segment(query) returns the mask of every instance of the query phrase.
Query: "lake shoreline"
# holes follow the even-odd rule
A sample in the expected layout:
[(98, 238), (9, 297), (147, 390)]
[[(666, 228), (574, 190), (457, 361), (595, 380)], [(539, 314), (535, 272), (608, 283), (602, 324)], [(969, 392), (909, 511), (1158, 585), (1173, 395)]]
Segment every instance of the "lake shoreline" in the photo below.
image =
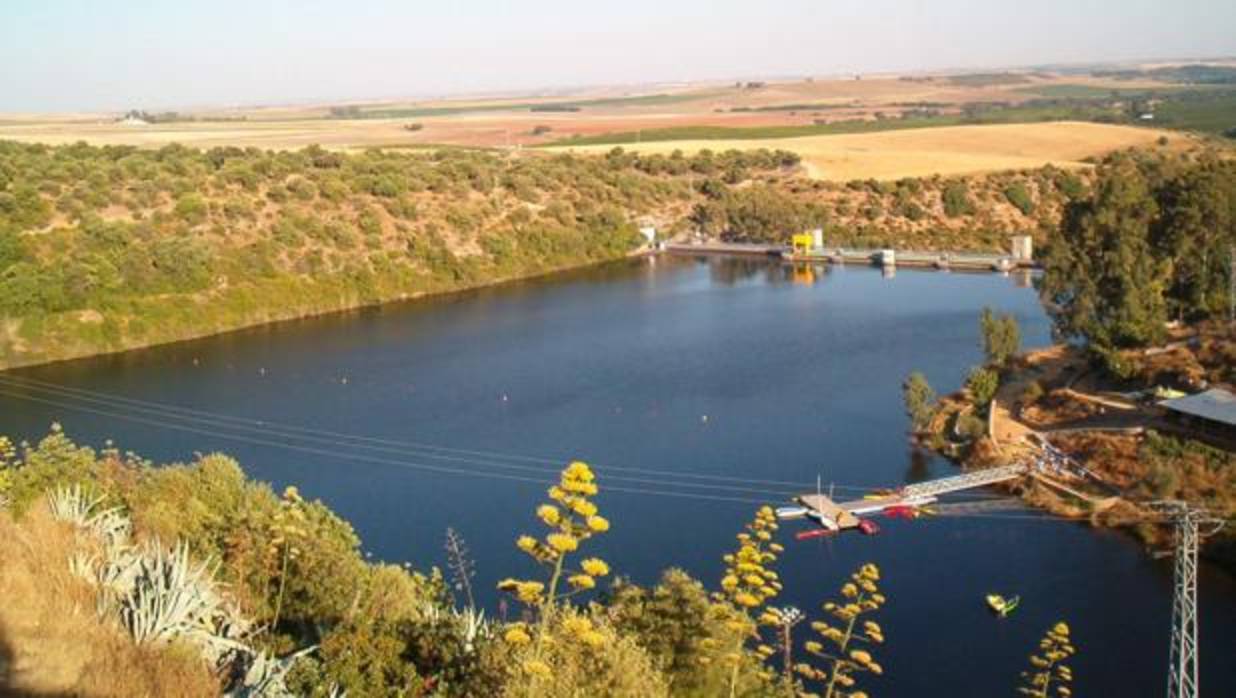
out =
[(280, 324), (352, 312), (461, 293), (499, 287), (505, 285), (608, 264), (652, 254), (646, 247), (639, 247), (620, 256), (554, 266), (526, 274), (516, 274), (439, 290), (421, 291), (380, 299), (376, 301), (345, 304), (285, 314), (276, 314), (265, 319), (224, 328), (212, 328), (164, 339), (134, 342), (111, 350), (70, 352), (65, 355), (14, 362), (0, 358), (0, 374), (15, 369), (29, 368), (117, 354), (215, 337)]

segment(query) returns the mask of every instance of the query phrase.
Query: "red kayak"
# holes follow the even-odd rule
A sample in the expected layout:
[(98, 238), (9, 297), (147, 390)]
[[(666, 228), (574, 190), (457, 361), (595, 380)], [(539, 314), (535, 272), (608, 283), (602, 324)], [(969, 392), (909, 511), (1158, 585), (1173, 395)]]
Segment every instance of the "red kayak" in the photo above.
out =
[(817, 528), (796, 533), (795, 536), (796, 540), (806, 540), (816, 538), (828, 537), (835, 534), (836, 532), (826, 528)]

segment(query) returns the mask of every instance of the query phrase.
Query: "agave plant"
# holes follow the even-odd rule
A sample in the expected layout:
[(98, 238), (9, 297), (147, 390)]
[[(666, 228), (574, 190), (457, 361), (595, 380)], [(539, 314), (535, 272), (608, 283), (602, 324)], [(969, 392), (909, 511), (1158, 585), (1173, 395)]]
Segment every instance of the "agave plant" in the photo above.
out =
[(101, 538), (109, 549), (117, 547), (127, 546), (132, 530), (131, 522), (129, 518), (120, 507), (114, 507), (90, 515), (85, 522), (85, 527)]
[(97, 587), (96, 608), (101, 617), (117, 611), (121, 622), (137, 644), (166, 642), (178, 637), (197, 645), (204, 659), (222, 673), (230, 674), (235, 666), (246, 666), (246, 675), (265, 688), (242, 695), (281, 696), (282, 678), (294, 659), (305, 652), (278, 661), (256, 653), (245, 641), (252, 631), (252, 624), (244, 618), (235, 602), (225, 597), (214, 580), (214, 570), (208, 563), (192, 562), (187, 545), (179, 543), (170, 551), (154, 540), (139, 548), (130, 544), (132, 529), (131, 521), (119, 507), (94, 512), (103, 497), (90, 497), (77, 485), (48, 493), (49, 507), (58, 519), (70, 521), (99, 538), (105, 544), (98, 555), (79, 551), (69, 558), (70, 571)]
[(103, 499), (103, 497), (92, 497), (83, 491), (80, 485), (74, 484), (74, 486), (58, 488), (47, 495), (50, 509), (54, 517), (60, 520), (70, 522), (83, 527), (87, 526), (92, 511)]
[(491, 629), (489, 622), (484, 618), (484, 611), (476, 611), (472, 609), (466, 609), (462, 611), (453, 611), (460, 636), (463, 641), (465, 651), (470, 653), (474, 651), (475, 644), (478, 639), (490, 637)]
[(220, 610), (222, 602), (210, 582), (211, 572), (206, 564), (191, 562), (186, 544), (179, 544), (169, 552), (156, 542), (147, 546), (135, 559), (132, 589), (121, 599), (120, 608), (122, 622), (138, 644), (170, 640), (177, 635), (209, 629), (209, 620)]
[(492, 634), (492, 629), (482, 610), (465, 609), (461, 610), (452, 609), (446, 610), (431, 602), (427, 602), (422, 605), (421, 610), (422, 617), (427, 624), (433, 626), (445, 625), (449, 627), (450, 632), (458, 637), (464, 648), (465, 652), (473, 652), (478, 639), (489, 638)]
[[(243, 676), (232, 689), (223, 694), (224, 698), (294, 698), (294, 694), (286, 687), (286, 678), (295, 662), (302, 656), (316, 650), (316, 645), (278, 659), (263, 652), (250, 655), (247, 668)], [(336, 687), (332, 687), (332, 695), (344, 695), (335, 693)]]

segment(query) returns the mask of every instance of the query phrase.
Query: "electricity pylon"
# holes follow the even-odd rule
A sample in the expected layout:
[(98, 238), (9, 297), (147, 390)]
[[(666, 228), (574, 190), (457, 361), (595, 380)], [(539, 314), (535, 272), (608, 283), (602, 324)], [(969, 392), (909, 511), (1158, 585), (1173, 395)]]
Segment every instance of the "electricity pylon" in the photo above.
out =
[[(1172, 625), (1167, 698), (1197, 698), (1200, 694), (1199, 683), (1197, 638), (1198, 628), (1197, 583), (1197, 556), (1200, 539), (1216, 532), (1223, 526), (1224, 521), (1207, 513), (1204, 509), (1179, 501), (1157, 502), (1152, 506), (1173, 521), (1175, 526), (1175, 541), (1174, 588), (1172, 614)], [(1200, 531), (1204, 525), (1210, 528), (1204, 532)]]

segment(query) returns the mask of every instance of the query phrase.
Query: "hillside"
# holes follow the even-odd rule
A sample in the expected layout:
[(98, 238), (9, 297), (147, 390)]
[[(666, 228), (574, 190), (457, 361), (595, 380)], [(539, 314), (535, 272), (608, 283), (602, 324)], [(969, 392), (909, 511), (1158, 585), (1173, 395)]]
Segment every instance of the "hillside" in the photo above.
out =
[[(313, 148), (292, 153), (229, 148), (200, 151), (171, 146), (155, 151), (124, 147), (0, 145), (0, 367), (42, 362), (199, 336), (256, 324), (485, 284), (620, 257), (638, 246), (635, 220), (672, 221), (688, 210), (693, 193), (686, 178), (661, 167), (664, 158), (630, 160), (621, 166), (594, 158), (533, 156), (524, 158), (474, 151), (340, 155)], [(742, 180), (760, 168), (778, 170), (782, 162), (767, 152), (720, 157), (715, 164)]]
[(0, 141), (0, 368), (92, 355), (212, 334), (277, 321), (472, 287), (623, 257), (639, 247), (638, 225), (654, 224), (662, 236), (684, 237), (698, 231), (716, 238), (785, 243), (792, 232), (823, 226), (828, 244), (964, 251), (1006, 251), (1010, 234), (1029, 233), (1041, 242), (1058, 223), (1065, 203), (1086, 193), (1090, 169), (1066, 170), (1051, 166), (975, 176), (825, 181), (806, 178), (798, 154), (763, 150), (640, 155), (613, 148), (603, 156), (458, 150), (340, 154), (313, 147), (294, 152), (228, 148), (210, 149), (19, 145)]

